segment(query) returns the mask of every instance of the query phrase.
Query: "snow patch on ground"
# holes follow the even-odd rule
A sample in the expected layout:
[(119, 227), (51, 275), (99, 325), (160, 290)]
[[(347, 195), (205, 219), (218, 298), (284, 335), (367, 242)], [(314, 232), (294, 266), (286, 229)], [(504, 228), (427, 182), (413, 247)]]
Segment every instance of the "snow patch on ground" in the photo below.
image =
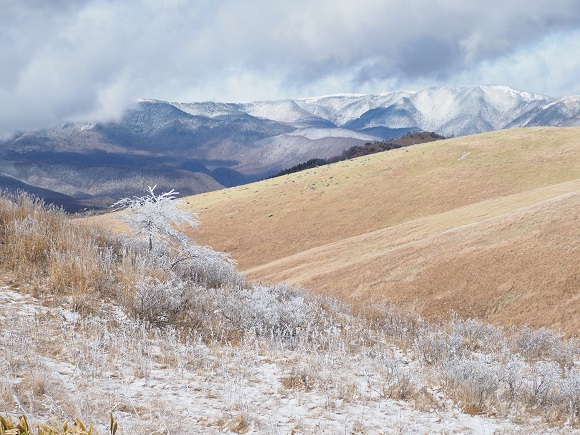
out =
[[(18, 385), (32, 367), (45, 377), (46, 391), (40, 403), (33, 401), (10, 407), (3, 404), (3, 412), (17, 417), (25, 409), (32, 420), (45, 419), (51, 414), (69, 417), (74, 413), (98, 423), (97, 428), (106, 434), (105, 423), (110, 410), (116, 416), (122, 433), (229, 433), (242, 431), (249, 434), (280, 433), (329, 434), (344, 433), (463, 433), (480, 434), (513, 433), (560, 433), (537, 422), (515, 423), (487, 416), (465, 414), (435, 386), (428, 385), (420, 365), (408, 352), (393, 347), (383, 359), (366, 355), (324, 351), (304, 353), (252, 339), (238, 346), (209, 345), (199, 336), (183, 338), (174, 330), (150, 330), (130, 319), (117, 307), (109, 307), (108, 314), (87, 318), (60, 307), (43, 307), (38, 299), (4, 287), (0, 289), (0, 302), (3, 308), (0, 319), (3, 356), (0, 360), (0, 386)], [(376, 361), (384, 361), (384, 367), (395, 362), (424, 389), (429, 399), (427, 404), (391, 399), (380, 388), (385, 372)]]

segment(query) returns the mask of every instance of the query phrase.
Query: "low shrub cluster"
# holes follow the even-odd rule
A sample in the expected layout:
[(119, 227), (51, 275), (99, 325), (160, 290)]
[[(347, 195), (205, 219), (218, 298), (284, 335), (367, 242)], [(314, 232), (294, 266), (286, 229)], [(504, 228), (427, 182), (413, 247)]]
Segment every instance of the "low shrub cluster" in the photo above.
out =
[[(484, 324), (473, 319), (454, 318), (449, 322), (430, 322), (420, 319), (407, 320), (394, 309), (392, 315), (388, 315), (374, 325), (412, 349), (414, 353), (440, 382), (447, 392), (466, 412), (504, 415), (521, 408), (538, 412), (548, 418), (562, 419), (578, 423), (580, 419), (580, 387), (579, 378), (580, 342), (576, 337), (565, 340), (563, 336), (544, 328), (534, 330), (526, 326), (514, 327), (507, 331), (497, 325)], [(394, 327), (393, 323), (398, 323), (399, 327)]]
[[(78, 309), (90, 309), (92, 300), (110, 300), (122, 303), (126, 309), (136, 317), (158, 326), (172, 325), (196, 330), (206, 335), (219, 335), (226, 339), (239, 339), (243, 334), (293, 336), (302, 325), (312, 321), (313, 311), (304, 291), (287, 285), (270, 286), (248, 282), (236, 270), (235, 263), (228, 255), (197, 244), (181, 235), (167, 216), (155, 224), (150, 218), (143, 226), (150, 229), (141, 234), (139, 230), (129, 235), (113, 235), (102, 229), (75, 221), (61, 210), (24, 193), (19, 195), (0, 197), (0, 268), (19, 282), (33, 282), (36, 290), (41, 296), (52, 297), (56, 295), (71, 298)], [(152, 189), (150, 197), (156, 198)]]

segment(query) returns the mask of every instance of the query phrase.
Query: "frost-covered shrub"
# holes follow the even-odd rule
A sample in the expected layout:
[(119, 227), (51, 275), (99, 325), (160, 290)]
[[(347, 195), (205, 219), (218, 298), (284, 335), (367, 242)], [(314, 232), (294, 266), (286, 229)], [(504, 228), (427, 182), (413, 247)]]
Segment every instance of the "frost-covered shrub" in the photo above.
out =
[(192, 243), (185, 247), (182, 253), (182, 257), (176, 257), (169, 267), (176, 273), (183, 278), (211, 287), (216, 287), (227, 284), (234, 285), (239, 284), (243, 279), (236, 269), (236, 263), (228, 254), (216, 251), (209, 247)]
[(142, 197), (126, 198), (121, 199), (111, 206), (116, 210), (127, 210), (121, 216), (122, 220), (130, 226), (133, 236), (138, 237), (143, 236), (147, 241), (150, 250), (154, 247), (154, 242), (167, 245), (171, 241), (180, 241), (187, 237), (183, 233), (185, 224), (194, 228), (198, 226), (197, 214), (193, 212), (179, 208), (177, 202), (173, 201), (179, 193), (173, 190), (159, 194), (154, 193), (157, 186), (147, 188), (148, 193)]
[(244, 330), (253, 332), (258, 335), (292, 336), (313, 317), (313, 304), (305, 300), (305, 293), (300, 289), (286, 284), (271, 286), (258, 284), (243, 288), (235, 292), (230, 292), (223, 295), (219, 312), (235, 326)]
[(388, 356), (390, 357), (377, 358), (381, 372), (383, 384), (381, 390), (382, 396), (392, 398), (396, 400), (404, 400), (410, 398), (417, 390), (417, 381), (412, 375), (411, 371), (401, 363), (400, 359)]
[(501, 327), (489, 324), (484, 324), (474, 319), (465, 319), (455, 318), (449, 323), (449, 327), (452, 334), (456, 334), (462, 337), (463, 341), (462, 345), (467, 349), (474, 351), (494, 352), (500, 349), (506, 345), (506, 341), (505, 336)]
[(292, 337), (315, 319), (314, 303), (307, 301), (302, 290), (288, 285), (268, 286), (263, 285), (229, 286), (213, 288), (186, 281), (173, 274), (172, 278), (164, 280), (157, 277), (147, 276), (136, 283), (130, 301), (134, 313), (139, 317), (153, 324), (180, 324), (194, 329), (206, 336), (210, 334), (213, 338), (230, 339), (249, 333), (260, 336)]
[(405, 345), (410, 344), (414, 339), (417, 331), (425, 321), (417, 316), (407, 312), (392, 304), (373, 304), (375, 303), (361, 306), (362, 316), (369, 322), (370, 326), (379, 330), (388, 336)]
[(535, 330), (525, 325), (521, 326), (513, 338), (513, 346), (515, 351), (523, 355), (528, 361), (537, 361), (548, 358), (552, 355), (557, 354), (561, 347), (562, 339), (562, 335), (544, 328)]
[(502, 368), (501, 375), (501, 379), (504, 384), (508, 400), (510, 404), (519, 397), (524, 379), (525, 372), (527, 365), (516, 355), (512, 355), (509, 360)]
[(558, 364), (551, 361), (541, 361), (532, 365), (529, 376), (525, 380), (527, 392), (531, 404), (544, 406), (551, 405), (558, 394), (561, 379), (560, 374), (560, 368)]
[(155, 269), (169, 275), (175, 274), (184, 280), (201, 284), (211, 287), (216, 287), (227, 284), (237, 284), (243, 280), (235, 267), (235, 262), (228, 254), (216, 251), (209, 247), (199, 245), (192, 242), (181, 247), (178, 251), (161, 244), (155, 245), (149, 250), (144, 240), (126, 238), (125, 244), (125, 254), (136, 265), (140, 265), (145, 270)]
[(136, 283), (133, 295), (132, 308), (139, 317), (155, 324), (163, 324), (169, 322), (174, 314), (188, 309), (185, 303), (184, 292), (186, 287), (184, 282), (178, 279), (174, 279), (167, 281), (163, 281), (156, 277), (148, 277), (144, 278)]
[(112, 207), (126, 211), (120, 216), (122, 220), (130, 226), (132, 237), (124, 243), (131, 251), (132, 256), (140, 261), (145, 268), (157, 268), (170, 273), (175, 273), (183, 279), (212, 287), (228, 284), (237, 284), (242, 280), (240, 275), (235, 268), (235, 262), (228, 254), (216, 251), (210, 247), (200, 245), (185, 235), (183, 231), (185, 226), (198, 227), (197, 214), (178, 206), (178, 202), (174, 200), (178, 194), (175, 190), (157, 195), (154, 191), (155, 187), (149, 187), (147, 196), (133, 198), (125, 198), (115, 203)]
[(572, 367), (565, 370), (564, 377), (561, 382), (561, 391), (564, 398), (564, 403), (574, 417), (580, 418), (580, 369), (576, 367)]
[(405, 316), (394, 311), (383, 323), (382, 330), (389, 336), (401, 342), (407, 342), (414, 333), (417, 326), (417, 322), (409, 316)]
[[(502, 341), (506, 346), (496, 352), (482, 353), (478, 351), (458, 353), (447, 361), (442, 358), (437, 359), (435, 369), (440, 375), (449, 394), (469, 412), (497, 412), (518, 404), (530, 410), (539, 411), (546, 415), (561, 416), (567, 413), (574, 419), (578, 419), (580, 408), (580, 373), (575, 365), (564, 369), (556, 359), (547, 358), (541, 361), (527, 361), (521, 354), (512, 354), (507, 346), (510, 342), (506, 339)], [(438, 344), (444, 350), (442, 339), (430, 340)], [(556, 343), (556, 348), (564, 346), (566, 342)], [(546, 337), (545, 332), (541, 331), (539, 337)]]
[(451, 358), (462, 355), (463, 338), (459, 335), (454, 333), (449, 334), (442, 329), (432, 325), (426, 325), (417, 329), (415, 338), (413, 342), (413, 348), (419, 354), (423, 360), (429, 364), (434, 365)]
[(444, 380), (448, 389), (451, 389), (452, 395), (456, 396), (466, 409), (478, 412), (492, 407), (498, 394), (498, 390), (501, 383), (501, 368), (496, 361), (486, 361), (482, 359), (453, 358), (446, 362), (441, 368)]

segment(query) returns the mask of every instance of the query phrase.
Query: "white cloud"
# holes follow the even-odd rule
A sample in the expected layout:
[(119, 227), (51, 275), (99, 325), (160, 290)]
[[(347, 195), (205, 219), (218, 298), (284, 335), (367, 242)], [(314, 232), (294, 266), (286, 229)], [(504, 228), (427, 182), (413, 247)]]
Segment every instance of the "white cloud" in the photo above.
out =
[(65, 120), (87, 117), (103, 119), (118, 116), (127, 103), (139, 97), (186, 101), (210, 99), (229, 101), (291, 97), (342, 92), (383, 92), (398, 88), (485, 83), (507, 84), (522, 89), (556, 95), (578, 93), (580, 67), (578, 59), (580, 12), (576, 0), (547, 1), (495, 0), (465, 2), (461, 0), (317, 0), (223, 0), (173, 1), (133, 0), (122, 2), (102, 0), (71, 2), (62, 0), (49, 2), (0, 0), (0, 132), (49, 126)]
[(580, 94), (580, 58), (575, 54), (580, 52), (580, 30), (575, 32), (551, 34), (535, 44), (521, 48), (510, 55), (495, 59), (483, 61), (473, 69), (463, 74), (462, 80), (469, 84), (478, 83), (500, 83), (524, 90), (532, 90), (536, 92), (557, 97)]

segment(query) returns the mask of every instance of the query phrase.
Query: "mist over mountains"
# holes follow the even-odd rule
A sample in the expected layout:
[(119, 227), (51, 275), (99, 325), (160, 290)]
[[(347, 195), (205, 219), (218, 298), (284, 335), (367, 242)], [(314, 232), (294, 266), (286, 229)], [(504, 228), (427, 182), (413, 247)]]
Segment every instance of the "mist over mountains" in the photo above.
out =
[(0, 188), (11, 190), (20, 188), (33, 192), (72, 211), (106, 207), (121, 197), (141, 194), (148, 185), (158, 185), (160, 190), (175, 188), (184, 196), (252, 182), (309, 159), (332, 157), (353, 146), (399, 137), (411, 131), (431, 131), (448, 137), (468, 135), (506, 128), (533, 126), (565, 126), (580, 125), (580, 97), (555, 98), (515, 90), (505, 86), (476, 86), (465, 88), (432, 88), (414, 92), (402, 91), (373, 95), (346, 94), (293, 100), (259, 101), (244, 103), (172, 103), (156, 100), (141, 100), (126, 112), (119, 122), (100, 123), (88, 122), (65, 123), (56, 128), (19, 134), (0, 144)]

